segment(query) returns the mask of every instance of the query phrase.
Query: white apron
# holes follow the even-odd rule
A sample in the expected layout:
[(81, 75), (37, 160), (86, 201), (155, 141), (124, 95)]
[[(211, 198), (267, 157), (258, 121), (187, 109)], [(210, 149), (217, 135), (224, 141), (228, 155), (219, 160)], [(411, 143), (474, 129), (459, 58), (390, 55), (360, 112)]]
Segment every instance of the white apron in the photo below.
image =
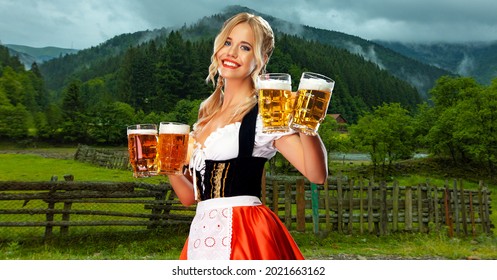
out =
[(196, 209), (196, 214), (191, 224), (189, 236), (187, 256), (188, 260), (229, 260), (231, 253), (232, 225), (232, 221), (233, 207), (238, 206), (256, 206), (262, 204), (259, 198), (254, 196), (237, 196), (235, 197), (215, 198), (199, 202)]

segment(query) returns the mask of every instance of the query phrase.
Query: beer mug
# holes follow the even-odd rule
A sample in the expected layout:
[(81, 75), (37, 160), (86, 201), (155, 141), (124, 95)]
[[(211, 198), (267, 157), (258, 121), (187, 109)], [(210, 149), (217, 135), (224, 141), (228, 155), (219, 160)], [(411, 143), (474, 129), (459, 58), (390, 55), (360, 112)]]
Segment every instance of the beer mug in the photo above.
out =
[(156, 175), (158, 170), (156, 160), (158, 136), (157, 133), (157, 126), (154, 124), (139, 124), (135, 125), (127, 126), (128, 147), (129, 157), (133, 172), (133, 176), (136, 178), (148, 177)]
[(161, 122), (159, 129), (158, 156), (159, 174), (168, 175), (182, 174), (184, 164), (186, 160), (188, 149), (190, 126), (186, 124), (182, 124), (173, 122)]
[(265, 74), (259, 75), (257, 79), (257, 87), (259, 94), (258, 98), (259, 112), (262, 118), (262, 133), (276, 133), (289, 131), (289, 125), (293, 110), (294, 96), (291, 90), (291, 77), (289, 74), (279, 73), (269, 73)]
[(316, 135), (320, 124), (325, 118), (335, 82), (331, 79), (323, 75), (310, 72), (304, 72), (301, 77), (294, 106), (294, 113), (291, 121), (290, 128), (308, 135)]

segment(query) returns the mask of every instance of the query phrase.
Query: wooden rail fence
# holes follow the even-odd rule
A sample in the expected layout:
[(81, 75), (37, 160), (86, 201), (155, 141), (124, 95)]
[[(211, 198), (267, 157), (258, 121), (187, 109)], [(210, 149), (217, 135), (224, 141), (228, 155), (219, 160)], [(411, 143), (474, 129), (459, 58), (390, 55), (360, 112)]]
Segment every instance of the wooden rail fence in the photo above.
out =
[(276, 211), (289, 229), (295, 224), (295, 229), (299, 231), (305, 231), (310, 223), (314, 232), (322, 230), (329, 231), (336, 231), (347, 234), (368, 232), (379, 235), (386, 235), (392, 232), (407, 231), (427, 232), (447, 228), (449, 235), (464, 235), (491, 234), (494, 226), (490, 220), (491, 209), (490, 190), (481, 182), (478, 190), (464, 189), (462, 181), (454, 180), (451, 186), (447, 180), (444, 186), (438, 187), (427, 183), (411, 186), (400, 186), (395, 182), (391, 187), (382, 182), (376, 184), (374, 181), (333, 179), (322, 185), (308, 184), (301, 178), (276, 177), (266, 177), (265, 187), (266, 198), (265, 203)]
[(94, 165), (105, 167), (111, 169), (115, 169), (132, 170), (129, 161), (128, 150), (119, 151), (107, 149), (102, 148), (102, 149), (92, 147), (85, 145), (78, 145), (78, 147), (73, 158), (78, 161), (90, 163)]
[[(410, 231), (427, 232), (434, 230), (447, 230), (449, 235), (464, 235), (491, 234), (493, 226), (490, 219), (490, 192), (483, 182), (478, 190), (466, 190), (459, 180), (438, 188), (427, 183), (411, 186), (388, 185), (381, 183), (335, 179), (331, 179), (324, 185), (307, 184), (302, 178), (269, 176), (264, 179), (262, 201), (276, 212), (288, 228), (300, 231), (337, 231), (343, 233), (366, 233), (382, 235), (400, 231)], [(151, 228), (181, 223), (189, 224), (194, 216), (195, 206), (187, 207), (182, 206), (169, 184), (164, 183), (157, 185), (132, 182), (75, 182), (71, 176), (65, 176), (66, 181), (28, 182), (0, 181), (0, 228), (25, 227), (45, 227), (44, 237), (52, 236), (54, 228), (59, 227), (61, 234), (68, 234), (69, 227), (82, 226), (135, 226)]]
[(45, 227), (45, 237), (52, 237), (53, 227), (60, 227), (60, 234), (67, 234), (69, 227), (78, 226), (143, 226), (150, 228), (181, 223), (189, 224), (194, 215), (195, 208), (182, 206), (172, 190), (170, 184), (161, 184), (157, 185), (141, 183), (115, 182), (73, 182), (69, 181), (57, 182), (5, 182), (0, 182), (0, 227)]

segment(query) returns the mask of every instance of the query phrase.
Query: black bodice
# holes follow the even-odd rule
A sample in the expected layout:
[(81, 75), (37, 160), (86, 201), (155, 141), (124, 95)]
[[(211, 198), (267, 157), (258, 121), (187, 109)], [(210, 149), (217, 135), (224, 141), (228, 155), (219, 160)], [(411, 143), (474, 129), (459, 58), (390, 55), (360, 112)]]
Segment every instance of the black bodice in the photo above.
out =
[(267, 159), (263, 157), (252, 157), (255, 141), (255, 133), (258, 110), (257, 105), (244, 116), (240, 127), (239, 138), (239, 150), (238, 157), (233, 159), (217, 161), (218, 160), (206, 160), (205, 165), (204, 176), (202, 177), (199, 171), (195, 170), (196, 173), (198, 193), (201, 201), (213, 198), (238, 196), (241, 195), (249, 195), (261, 198), (261, 184), (264, 167)]

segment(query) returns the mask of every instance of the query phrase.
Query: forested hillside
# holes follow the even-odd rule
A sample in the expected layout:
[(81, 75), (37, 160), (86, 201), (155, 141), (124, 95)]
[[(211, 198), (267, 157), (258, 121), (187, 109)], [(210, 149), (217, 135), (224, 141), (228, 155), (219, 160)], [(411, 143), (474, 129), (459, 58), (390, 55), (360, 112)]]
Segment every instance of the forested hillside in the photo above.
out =
[[(115, 101), (121, 101), (147, 113), (153, 111), (165, 111), (181, 99), (204, 99), (212, 90), (202, 82), (207, 74), (207, 69), (210, 59), (213, 38), (226, 18), (239, 10), (235, 9), (222, 14), (205, 18), (191, 26), (185, 26), (177, 31), (165, 29), (120, 35), (96, 47), (44, 63), (40, 68), (48, 86), (52, 90), (59, 92), (73, 79), (87, 83), (97, 78), (105, 83), (106, 95)], [(354, 121), (360, 112), (385, 102), (397, 101), (411, 108), (420, 101), (419, 95), (414, 88), (405, 82), (395, 78), (375, 63), (347, 51), (314, 41), (304, 39), (298, 35), (290, 35), (280, 32), (281, 23), (270, 17), (274, 22), (277, 33), (277, 48), (268, 68), (271, 72), (291, 72), (294, 81), (298, 81), (300, 73), (304, 70), (319, 72), (334, 78), (337, 82), (331, 107), (331, 112), (343, 114), (349, 121)], [(97, 94), (91, 94), (95, 100), (102, 99)]]
[[(297, 24), (279, 19), (269, 15), (262, 14), (248, 8), (239, 6), (228, 6), (223, 13), (203, 18), (191, 26), (184, 26), (178, 30), (184, 39), (192, 41), (201, 40), (207, 40), (213, 38), (224, 21), (233, 14), (245, 11), (261, 15), (268, 20), (277, 33), (291, 35), (310, 41), (314, 41), (344, 49), (351, 53), (361, 56), (365, 60), (373, 62), (381, 69), (387, 70), (393, 75), (407, 82), (416, 88), (423, 98), (427, 97), (427, 92), (434, 84), (435, 80), (441, 76), (450, 74), (450, 72), (418, 61), (400, 54), (373, 42), (339, 32), (314, 28)], [(123, 34), (105, 42), (96, 47), (81, 51), (76, 57), (70, 56), (61, 61), (55, 60), (50, 63), (52, 67), (44, 65), (42, 70), (49, 88), (54, 89), (60, 89), (67, 81), (66, 77), (79, 72), (90, 64), (105, 64), (106, 57), (118, 55), (131, 46), (136, 46), (154, 38), (159, 46), (164, 43), (172, 28), (163, 28), (158, 30), (137, 32), (132, 34)]]
[[(212, 92), (212, 85), (204, 83), (212, 52), (213, 38), (224, 20), (237, 9), (203, 19), (191, 26), (184, 26), (178, 30), (162, 29), (120, 35), (95, 47), (48, 61), (39, 66), (34, 65), (32, 71), (16, 70), (18, 76), (8, 75), (14, 67), (3, 66), (3, 79), (16, 79), (23, 75), (33, 75), (44, 78), (37, 85), (41, 89), (35, 92), (36, 107), (29, 105), (28, 97), (24, 103), (12, 101), (15, 95), (9, 94), (6, 99), (10, 105), (21, 103), (27, 110), (26, 124), (30, 133), (37, 138), (57, 142), (71, 142), (123, 144), (126, 125), (138, 122), (182, 121), (191, 124), (196, 120), (199, 103)], [(313, 71), (332, 77), (336, 82), (329, 112), (341, 114), (351, 123), (355, 122), (362, 113), (384, 103), (396, 102), (411, 111), (423, 100), (414, 86), (394, 76), (377, 62), (366, 59), (361, 55), (315, 40), (304, 38), (289, 26), (284, 27), (289, 33), (283, 33), (281, 21), (268, 17), (275, 24), (276, 38), (276, 49), (267, 69), (271, 72), (287, 72), (292, 75), (294, 90), (303, 71)], [(331, 38), (335, 33), (327, 33), (326, 37)]]
[[(26, 146), (42, 142), (101, 145), (126, 145), (126, 125), (141, 123), (158, 123), (162, 121), (176, 121), (192, 125), (195, 121), (200, 103), (213, 91), (212, 85), (205, 82), (212, 52), (213, 38), (224, 20), (234, 12), (239, 12), (240, 6), (225, 13), (205, 18), (191, 26), (184, 26), (178, 30), (164, 29), (123, 34), (92, 48), (51, 60), (41, 65), (34, 64), (27, 71), (17, 57), (12, 56), (6, 47), (0, 45), (0, 142), (7, 141)], [(327, 117), (319, 132), (328, 151), (360, 151), (369, 153), (375, 166), (388, 172), (395, 161), (411, 157), (418, 147), (422, 147), (434, 155), (449, 159), (458, 164), (477, 164), (493, 177), (497, 172), (496, 147), (497, 139), (497, 78), (493, 75), (491, 85), (481, 85), (472, 77), (451, 77), (448, 72), (406, 58), (362, 39), (344, 34), (294, 25), (268, 16), (276, 32), (276, 48), (267, 68), (269, 72), (286, 72), (291, 74), (295, 91), (302, 71), (318, 72), (333, 78), (336, 82), (328, 113), (339, 113), (348, 121), (349, 137), (340, 137), (333, 118)], [(408, 77), (416, 79), (424, 86), (435, 83), (433, 87), (426, 88), (427, 97), (421, 97), (418, 86), (399, 78), (398, 73), (404, 73)], [(351, 42), (359, 43), (351, 52)]]
[(379, 41), (377, 43), (382, 45), (408, 57), (410, 57), (426, 64), (433, 65), (462, 76), (471, 76), (481, 83), (486, 84), (490, 84), (491, 80), (497, 75), (497, 41), (491, 42), (450, 43), (407, 43)]
[(49, 107), (49, 97), (38, 68), (36, 64), (33, 65), (30, 71), (26, 71), (17, 57), (11, 56), (8, 49), (0, 44), (0, 140), (5, 139), (10, 139), (23, 140), (29, 135), (29, 129), (35, 127), (35, 119), (41, 118), (45, 119), (45, 113)]
[[(391, 74), (400, 79), (405, 81), (416, 88), (423, 98), (427, 98), (429, 90), (434, 86), (435, 82), (439, 77), (452, 74), (449, 70), (440, 68), (435, 65), (423, 63), (409, 56), (405, 56), (374, 42), (363, 39), (359, 37), (331, 30), (326, 30), (302, 25), (287, 21), (240, 6), (228, 6), (222, 14), (215, 16), (203, 18), (198, 22), (193, 30), (184, 33), (185, 38), (195, 38), (203, 34), (204, 38), (208, 34), (213, 35), (217, 32), (223, 21), (231, 15), (241, 12), (248, 12), (261, 15), (268, 21), (276, 32), (295, 36), (309, 41), (313, 41), (343, 49), (377, 65), (381, 69), (386, 70)], [(438, 54), (443, 56), (443, 52)]]
[(28, 70), (35, 61), (38, 65), (52, 59), (64, 56), (66, 54), (70, 54), (75, 53), (79, 50), (54, 47), (46, 47), (38, 48), (21, 45), (9, 44), (4, 45), (8, 48), (12, 56), (17, 56), (21, 62)]
[[(89, 87), (98, 80), (105, 84), (106, 92), (89, 93), (92, 97), (87, 104), (94, 104), (101, 99), (125, 102), (134, 108), (148, 113), (165, 111), (181, 99), (204, 99), (211, 91), (211, 87), (206, 85), (204, 81), (210, 61), (212, 39), (192, 41), (185, 40), (179, 32), (172, 32), (167, 36), (163, 45), (152, 41), (130, 48), (120, 56), (110, 56), (79, 69), (73, 75)], [(268, 72), (289, 72), (293, 76), (295, 86), (302, 71), (309, 70), (325, 74), (337, 80), (330, 111), (342, 114), (353, 121), (361, 111), (379, 105), (383, 102), (399, 102), (411, 108), (421, 101), (415, 89), (406, 83), (394, 77), (374, 64), (340, 49), (301, 39), (295, 36), (280, 34), (277, 38), (277, 48), (268, 66)], [(63, 61), (55, 60), (43, 65), (44, 74), (51, 66), (62, 72), (65, 68)], [(67, 56), (62, 60), (77, 60), (78, 56)]]

